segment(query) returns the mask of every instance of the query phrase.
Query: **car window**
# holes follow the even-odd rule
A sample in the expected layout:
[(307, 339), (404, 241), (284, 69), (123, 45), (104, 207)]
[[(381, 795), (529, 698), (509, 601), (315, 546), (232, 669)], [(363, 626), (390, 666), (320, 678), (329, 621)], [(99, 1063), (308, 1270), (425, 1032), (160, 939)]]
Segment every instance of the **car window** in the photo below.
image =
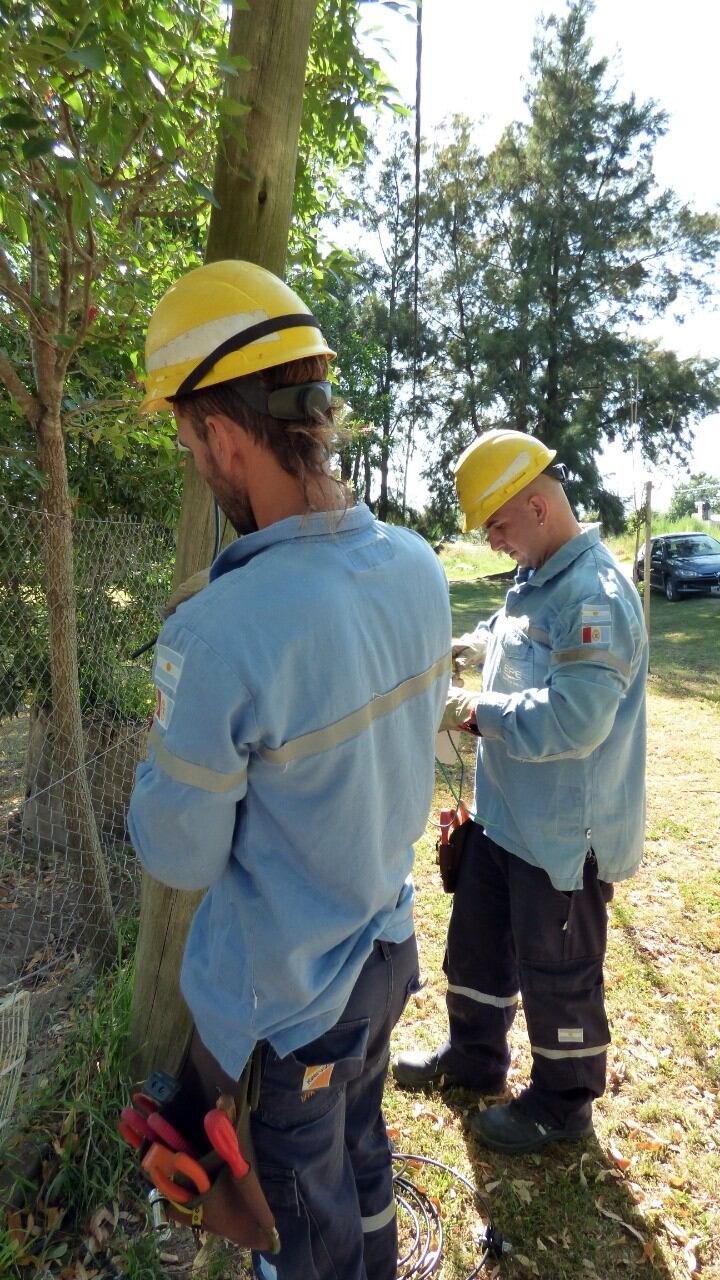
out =
[(684, 539), (667, 544), (675, 549), (675, 554), (685, 557), (690, 556), (720, 554), (720, 542), (710, 536), (702, 536)]

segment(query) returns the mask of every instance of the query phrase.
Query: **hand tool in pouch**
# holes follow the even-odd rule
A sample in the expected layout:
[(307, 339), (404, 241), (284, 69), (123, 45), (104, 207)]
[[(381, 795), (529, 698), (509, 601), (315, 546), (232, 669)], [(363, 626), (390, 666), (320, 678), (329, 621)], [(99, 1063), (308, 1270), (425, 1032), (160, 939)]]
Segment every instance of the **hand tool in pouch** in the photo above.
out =
[(456, 887), (460, 866), (465, 848), (467, 837), (471, 829), (471, 820), (469, 811), (461, 799), (455, 809), (441, 809), (440, 814), (440, 834), (436, 844), (436, 861), (439, 866), (443, 888), (446, 893), (453, 893)]

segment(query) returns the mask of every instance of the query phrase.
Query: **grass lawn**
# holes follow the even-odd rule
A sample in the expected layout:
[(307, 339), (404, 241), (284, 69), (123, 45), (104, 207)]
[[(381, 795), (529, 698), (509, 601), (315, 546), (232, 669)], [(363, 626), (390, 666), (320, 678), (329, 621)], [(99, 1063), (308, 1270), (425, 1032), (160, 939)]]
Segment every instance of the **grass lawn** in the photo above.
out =
[[(607, 1095), (595, 1106), (595, 1137), (578, 1146), (552, 1148), (541, 1156), (505, 1158), (483, 1149), (469, 1134), (468, 1120), (478, 1100), (462, 1089), (412, 1094), (389, 1085), (386, 1110), (399, 1147), (435, 1157), (457, 1168), (486, 1192), (498, 1227), (512, 1242), (516, 1251), (501, 1263), (498, 1275), (564, 1278), (653, 1277), (720, 1276), (720, 875), (718, 870), (720, 770), (720, 600), (699, 598), (672, 604), (654, 592), (651, 607), (651, 671), (649, 687), (648, 829), (645, 862), (636, 877), (617, 886), (612, 912), (607, 969), (607, 1000), (613, 1035)], [(417, 852), (417, 931), (426, 986), (412, 1002), (395, 1034), (395, 1049), (438, 1045), (446, 1035), (442, 957), (451, 899), (442, 892), (433, 849), (435, 834), (432, 824)], [(464, 1196), (425, 1170), (417, 1175), (441, 1199), (445, 1217), (446, 1256), (442, 1280), (462, 1280), (479, 1257), (472, 1238), (477, 1212)], [(455, 635), (489, 614), (503, 601), (504, 584), (478, 579), (472, 555), (462, 577), (451, 582)], [(511, 1089), (516, 1092), (526, 1081), (530, 1058), (521, 1014), (512, 1031)], [(437, 789), (434, 814), (450, 794), (442, 782)], [(472, 787), (472, 748), (468, 746), (465, 788)]]

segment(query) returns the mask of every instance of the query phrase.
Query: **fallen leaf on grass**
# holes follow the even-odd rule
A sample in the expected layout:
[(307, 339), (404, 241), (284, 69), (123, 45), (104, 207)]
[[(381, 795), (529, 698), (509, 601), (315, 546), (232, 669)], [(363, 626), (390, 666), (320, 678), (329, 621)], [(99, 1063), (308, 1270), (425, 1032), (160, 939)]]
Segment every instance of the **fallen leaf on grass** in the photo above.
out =
[(684, 1245), (689, 1242), (689, 1237), (686, 1231), (681, 1227), (669, 1219), (661, 1219), (661, 1224), (667, 1232), (676, 1242)]
[(608, 1073), (607, 1083), (608, 1089), (611, 1093), (616, 1094), (625, 1082), (626, 1078), (626, 1067), (624, 1061), (620, 1060), (612, 1065)]
[(425, 1106), (421, 1103), (415, 1103), (413, 1110), (413, 1114), (415, 1118), (427, 1117), (431, 1121), (433, 1129), (438, 1130), (444, 1127), (445, 1122), (443, 1118), (433, 1111)]
[(696, 1252), (697, 1247), (700, 1243), (700, 1238), (692, 1238), (683, 1251), (683, 1260), (686, 1267), (691, 1274), (696, 1273), (699, 1268), (699, 1264)]
[(534, 1185), (532, 1181), (520, 1179), (512, 1179), (511, 1185), (521, 1203), (530, 1204), (533, 1198), (534, 1190)]
[(486, 1194), (491, 1194), (497, 1187), (501, 1185), (501, 1180), (497, 1180), (495, 1181), (489, 1182), (484, 1186), (484, 1190)]
[(516, 1253), (513, 1256), (513, 1260), (535, 1275), (539, 1276), (540, 1274), (539, 1270), (536, 1264), (524, 1255)]
[(628, 1169), (631, 1165), (632, 1162), (630, 1158), (624, 1156), (620, 1150), (613, 1146), (609, 1146), (609, 1155), (614, 1165), (619, 1169), (623, 1171)]
[(645, 1240), (641, 1233), (631, 1225), (626, 1222), (617, 1214), (606, 1208), (601, 1198), (595, 1200), (595, 1205), (599, 1213), (603, 1216), (618, 1223), (635, 1237), (644, 1246)]

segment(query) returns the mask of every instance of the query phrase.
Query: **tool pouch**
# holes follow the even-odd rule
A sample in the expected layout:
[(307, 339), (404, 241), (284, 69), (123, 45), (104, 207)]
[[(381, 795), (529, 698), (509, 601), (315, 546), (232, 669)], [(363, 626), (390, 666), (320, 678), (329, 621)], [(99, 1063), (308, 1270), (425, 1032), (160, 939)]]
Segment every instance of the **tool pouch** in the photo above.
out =
[(455, 893), (460, 867), (464, 854), (467, 838), (471, 830), (471, 818), (462, 801), (456, 810), (448, 831), (442, 831), (436, 845), (436, 861), (439, 867), (443, 888), (446, 893)]
[[(264, 1252), (277, 1253), (281, 1247), (273, 1215), (254, 1168), (255, 1159), (250, 1129), (251, 1112), (258, 1106), (262, 1069), (262, 1045), (256, 1045), (239, 1081), (232, 1082), (195, 1034), (185, 1063), (180, 1073), (177, 1092), (162, 1110), (167, 1119), (183, 1133), (198, 1151), (208, 1148), (202, 1118), (216, 1103), (220, 1093), (231, 1097), (235, 1105), (235, 1125), (241, 1150), (250, 1168), (242, 1178), (234, 1178), (228, 1166), (214, 1150), (197, 1159), (211, 1181), (210, 1190), (182, 1204), (171, 1201), (165, 1203), (166, 1216), (175, 1223), (220, 1236), (240, 1246)], [(152, 1095), (151, 1080), (144, 1086)]]
[(211, 1179), (211, 1190), (181, 1205), (167, 1201), (165, 1207), (167, 1218), (179, 1225), (214, 1234), (245, 1248), (272, 1253), (279, 1253), (280, 1243), (273, 1216), (253, 1167), (240, 1179), (233, 1178), (229, 1168), (214, 1152), (199, 1161)]

